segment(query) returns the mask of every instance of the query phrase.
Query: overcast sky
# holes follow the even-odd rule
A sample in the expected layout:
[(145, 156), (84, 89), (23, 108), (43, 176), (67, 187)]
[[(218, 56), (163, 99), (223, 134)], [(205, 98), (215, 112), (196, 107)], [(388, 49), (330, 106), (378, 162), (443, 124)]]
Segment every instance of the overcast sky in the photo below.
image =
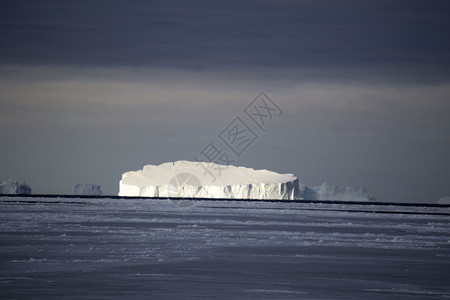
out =
[[(297, 175), (300, 181), (309, 185), (329, 184), (365, 186), (378, 201), (435, 203), (439, 197), (450, 196), (450, 10), (450, 1), (287, 1), (50, 1), (0, 1), (0, 179), (26, 180), (35, 193), (70, 193), (76, 183), (98, 183), (106, 194), (117, 194), (122, 172), (139, 169), (146, 164), (156, 164), (183, 159), (192, 160), (212, 140), (239, 165)], [(238, 157), (220, 142), (218, 135), (237, 116), (253, 127), (243, 110), (262, 90), (282, 109), (283, 114), (267, 123), (265, 128), (251, 127), (259, 137)]]

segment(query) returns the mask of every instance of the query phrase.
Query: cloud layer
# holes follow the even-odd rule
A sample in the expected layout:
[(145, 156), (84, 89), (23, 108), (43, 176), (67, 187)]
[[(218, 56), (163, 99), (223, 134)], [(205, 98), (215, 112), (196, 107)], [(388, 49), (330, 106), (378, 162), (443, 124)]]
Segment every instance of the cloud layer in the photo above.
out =
[(269, 68), (286, 67), (346, 67), (352, 66), (410, 68), (416, 71), (433, 69), (448, 75), (450, 42), (448, 36), (450, 4), (446, 1), (380, 1), (369, 3), (358, 1), (228, 1), (224, 2), (204, 1), (79, 1), (73, 2), (49, 1), (42, 2), (13, 0), (2, 2), (0, 12), (0, 34), (2, 41), (0, 48), (0, 62), (7, 63), (110, 65), (182, 68), (196, 70), (223, 68), (262, 67)]

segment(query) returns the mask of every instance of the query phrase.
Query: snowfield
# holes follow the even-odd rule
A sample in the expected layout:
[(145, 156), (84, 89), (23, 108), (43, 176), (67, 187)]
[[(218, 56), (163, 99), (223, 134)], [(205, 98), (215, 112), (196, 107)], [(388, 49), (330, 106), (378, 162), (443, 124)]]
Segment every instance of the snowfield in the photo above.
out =
[(182, 201), (178, 203), (168, 200), (138, 199), (0, 197), (0, 285), (2, 298), (59, 299), (126, 299), (250, 299), (445, 299), (450, 298), (450, 286), (448, 278), (450, 267), (450, 208), (413, 206), (274, 202), (220, 201)]

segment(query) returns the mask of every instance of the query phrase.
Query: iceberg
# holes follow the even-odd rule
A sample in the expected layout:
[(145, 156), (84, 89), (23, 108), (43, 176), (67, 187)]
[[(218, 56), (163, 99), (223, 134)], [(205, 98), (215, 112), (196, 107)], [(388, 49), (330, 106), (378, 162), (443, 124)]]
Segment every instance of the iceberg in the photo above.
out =
[(31, 187), (29, 186), (23, 181), (5, 180), (7, 181), (0, 181), (0, 194), (24, 195), (28, 195), (31, 194)]
[(244, 199), (266, 199), (293, 200), (297, 198), (299, 193), (298, 179), (292, 174), (280, 174), (266, 170), (256, 170), (249, 168), (203, 162), (177, 161), (155, 165), (145, 165), (142, 170), (125, 172), (119, 183), (119, 196), (164, 197), (205, 198)]
[(450, 197), (448, 196), (444, 197), (442, 197), (438, 199), (437, 203), (439, 204), (448, 205), (450, 204)]
[(323, 183), (322, 185), (311, 187), (309, 187), (301, 183), (299, 187), (300, 192), (299, 194), (301, 199), (310, 200), (323, 200), (346, 201), (367, 201), (371, 200), (368, 193), (367, 189), (364, 187), (356, 187), (350, 186), (342, 187)]
[(98, 196), (102, 195), (101, 187), (100, 185), (92, 184), (76, 184), (73, 188), (73, 194), (76, 195), (87, 195)]

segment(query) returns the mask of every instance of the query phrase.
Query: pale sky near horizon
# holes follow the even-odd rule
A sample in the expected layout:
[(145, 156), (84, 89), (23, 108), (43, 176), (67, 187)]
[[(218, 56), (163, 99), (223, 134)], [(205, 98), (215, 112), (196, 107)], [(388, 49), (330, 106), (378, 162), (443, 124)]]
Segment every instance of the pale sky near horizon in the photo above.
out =
[(139, 169), (144, 165), (180, 160), (192, 160), (211, 140), (226, 149), (220, 142), (219, 133), (238, 116), (246, 122), (244, 108), (263, 90), (284, 111), (280, 117), (270, 121), (264, 131), (254, 128), (259, 137), (238, 157), (228, 150), (237, 165), (297, 175), (300, 181), (309, 185), (327, 184), (365, 186), (378, 201), (435, 203), (438, 198), (450, 195), (450, 2), (446, 1), (207, 1), (118, 1), (1, 1), (0, 6), (0, 179), (26, 180), (35, 193), (70, 194), (74, 184), (86, 182), (100, 184), (104, 194), (117, 194), (121, 173)]

